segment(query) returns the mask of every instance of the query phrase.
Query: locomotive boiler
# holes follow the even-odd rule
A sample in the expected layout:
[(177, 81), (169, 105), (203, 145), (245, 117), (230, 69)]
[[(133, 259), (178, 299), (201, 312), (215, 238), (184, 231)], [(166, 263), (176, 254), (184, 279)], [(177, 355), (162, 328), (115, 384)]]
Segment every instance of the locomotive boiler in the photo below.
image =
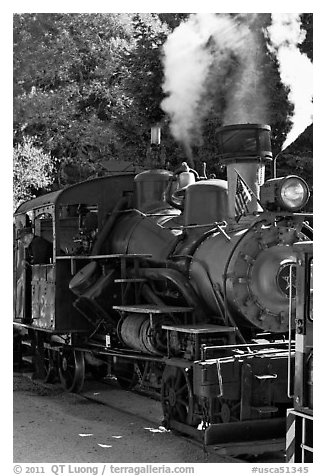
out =
[[(227, 168), (227, 180), (203, 177), (184, 163), (174, 172), (160, 168), (143, 171), (137, 175), (114, 176), (88, 181), (25, 203), (18, 208), (15, 217), (17, 230), (31, 222), (36, 234), (53, 242), (53, 257), (49, 264), (32, 265), (29, 279), (21, 264), (24, 251), (18, 241), (16, 256), (16, 303), (14, 324), (31, 339), (39, 368), (47, 381), (58, 374), (66, 389), (81, 391), (86, 367), (99, 377), (113, 374), (124, 388), (138, 387), (160, 395), (165, 426), (184, 432), (193, 432), (194, 427), (206, 444), (247, 439), (274, 438), (284, 435), (286, 407), (291, 403), (287, 393), (289, 337), (294, 327), (295, 305), (295, 288), (289, 272), (296, 259), (293, 243), (307, 240), (311, 230), (306, 221), (306, 214), (300, 212), (309, 198), (308, 186), (300, 177), (292, 176), (265, 180), (265, 168), (272, 160), (269, 125), (243, 124), (218, 129), (219, 157)], [(30, 299), (26, 290), (29, 285), (31, 292)]]
[[(294, 262), (293, 243), (305, 239), (302, 216), (297, 218), (291, 213), (307, 202), (309, 194), (306, 184), (299, 177), (289, 177), (283, 185), (285, 198), (284, 209), (277, 215), (266, 212), (262, 215), (259, 197), (260, 184), (267, 209), (270, 183), (263, 187), (265, 162), (272, 160), (268, 139), (269, 127), (247, 125), (240, 128), (232, 126), (223, 128), (221, 132), (224, 150), (221, 146), (221, 155), (227, 165), (228, 181), (214, 179), (194, 181), (186, 167), (177, 174), (177, 181), (188, 180), (189, 184), (171, 193), (168, 183), (172, 183), (175, 175), (162, 169), (143, 172), (136, 177), (136, 210), (122, 216), (116, 221), (114, 229), (108, 237), (109, 250), (116, 253), (151, 253), (152, 260), (178, 270), (189, 279), (193, 292), (201, 302), (201, 308), (205, 308), (205, 314), (217, 322), (233, 320), (248, 333), (248, 329), (282, 333), (288, 331), (289, 323), (287, 312), (289, 291), (288, 286), (289, 267)], [(236, 182), (240, 176), (243, 184), (253, 192), (246, 208), (248, 215), (237, 222), (235, 216), (237, 195)], [(234, 141), (239, 141), (237, 150), (233, 151), (227, 146), (231, 136), (244, 136), (233, 138), (231, 148), (235, 148)], [(249, 140), (256, 142), (245, 148), (243, 143)], [(143, 276), (149, 273), (144, 269)]]

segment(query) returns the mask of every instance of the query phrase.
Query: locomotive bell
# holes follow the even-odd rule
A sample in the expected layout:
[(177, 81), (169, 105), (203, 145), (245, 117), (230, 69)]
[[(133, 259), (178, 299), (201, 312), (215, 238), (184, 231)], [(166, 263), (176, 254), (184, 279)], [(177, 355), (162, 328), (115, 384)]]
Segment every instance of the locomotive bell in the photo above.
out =
[(242, 179), (242, 183), (252, 192), (246, 207), (249, 213), (262, 210), (257, 200), (260, 195), (260, 186), (264, 183), (265, 177), (265, 164), (272, 161), (271, 142), (270, 137), (271, 129), (269, 125), (255, 124), (239, 124), (221, 127), (217, 131), (219, 149), (219, 156), (221, 160), (227, 167), (228, 191), (228, 211), (230, 219), (235, 217), (238, 176)]

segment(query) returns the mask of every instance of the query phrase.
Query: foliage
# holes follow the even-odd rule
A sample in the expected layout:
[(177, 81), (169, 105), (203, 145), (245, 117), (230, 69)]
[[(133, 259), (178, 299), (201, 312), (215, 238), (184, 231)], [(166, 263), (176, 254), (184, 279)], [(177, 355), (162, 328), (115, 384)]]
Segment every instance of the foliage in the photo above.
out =
[(129, 96), (133, 98), (134, 104), (138, 110), (144, 117), (149, 124), (154, 124), (163, 118), (163, 112), (159, 106), (163, 98), (163, 93), (161, 87), (163, 80), (163, 72), (161, 60), (160, 48), (165, 41), (169, 31), (167, 26), (163, 26), (158, 18), (150, 14), (146, 16), (137, 13), (132, 20), (135, 44), (131, 51), (126, 51), (124, 65), (128, 72), (128, 76), (125, 79), (124, 85)]
[(306, 54), (311, 61), (312, 63), (313, 59), (313, 14), (311, 13), (304, 13), (300, 16), (301, 18), (302, 26), (300, 27), (306, 31), (306, 36), (304, 40), (301, 45), (299, 45), (300, 50), (301, 52)]
[(44, 152), (42, 149), (33, 143), (33, 138), (29, 137), (24, 137), (22, 143), (17, 144), (14, 148), (14, 152), (13, 156), (14, 160), (14, 165), (13, 169), (14, 175), (14, 209), (18, 206), (21, 201), (28, 200), (35, 197), (35, 193), (40, 189), (44, 191), (49, 188), (53, 181), (53, 174), (55, 166), (49, 154)]
[(180, 23), (188, 18), (190, 14), (188, 13), (158, 13), (159, 18), (162, 22), (167, 24), (171, 30), (174, 30), (176, 27), (180, 25)]
[[(125, 44), (129, 34), (123, 22), (127, 19), (116, 15), (54, 14), (26, 14), (14, 16), (14, 73), (15, 77), (14, 98), (14, 123), (15, 141), (20, 141), (22, 135), (36, 135), (46, 149), (58, 158), (66, 156), (76, 157), (90, 148), (94, 154), (96, 148), (98, 156), (112, 153), (110, 148), (112, 136), (111, 121), (115, 116), (123, 98), (119, 89), (119, 63), (118, 59), (120, 48)], [(102, 136), (105, 125), (108, 132), (106, 139)]]
[[(160, 58), (157, 50), (170, 29), (161, 22), (156, 14), (141, 14), (134, 16), (130, 14), (24, 14), (14, 16), (14, 144), (22, 143), (24, 136), (35, 136), (46, 152), (64, 163), (59, 171), (68, 163), (76, 168), (76, 182), (80, 177), (81, 163), (88, 162), (92, 174), (101, 173), (102, 168), (99, 162), (104, 159), (121, 159), (139, 161), (146, 156), (150, 126), (155, 115), (159, 114), (160, 92), (159, 66)], [(59, 185), (64, 182), (59, 174)]]
[[(310, 191), (313, 192), (313, 127), (311, 124), (295, 141), (280, 154), (277, 160), (277, 176), (283, 176), (291, 174), (300, 175), (308, 184)], [(312, 211), (312, 200), (310, 200), (308, 209)]]

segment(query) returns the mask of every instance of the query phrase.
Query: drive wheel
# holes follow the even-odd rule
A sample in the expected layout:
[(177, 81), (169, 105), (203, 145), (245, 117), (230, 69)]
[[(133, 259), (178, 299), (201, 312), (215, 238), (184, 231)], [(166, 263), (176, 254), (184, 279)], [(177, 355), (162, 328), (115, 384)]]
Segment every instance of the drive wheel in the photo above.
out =
[(56, 355), (55, 351), (48, 347), (44, 346), (43, 351), (43, 356), (42, 362), (44, 371), (43, 374), (43, 381), (46, 383), (54, 383), (57, 377), (56, 356)]
[(162, 376), (161, 399), (164, 419), (168, 427), (171, 419), (191, 426), (197, 427), (201, 420), (198, 416), (194, 414), (194, 399), (192, 389), (191, 380), (189, 377), (189, 372), (182, 368), (177, 367), (167, 366), (164, 371)]
[(65, 349), (60, 352), (59, 359), (59, 374), (60, 380), (62, 385), (66, 391), (76, 393), (80, 392), (82, 388), (84, 383), (85, 373), (85, 366), (84, 353), (80, 351), (68, 349)]
[(49, 343), (45, 341), (44, 336), (41, 332), (35, 332), (30, 332), (32, 350), (34, 354), (34, 377), (41, 380), (46, 383), (52, 383), (56, 380), (57, 371), (55, 361), (55, 354), (51, 347)]

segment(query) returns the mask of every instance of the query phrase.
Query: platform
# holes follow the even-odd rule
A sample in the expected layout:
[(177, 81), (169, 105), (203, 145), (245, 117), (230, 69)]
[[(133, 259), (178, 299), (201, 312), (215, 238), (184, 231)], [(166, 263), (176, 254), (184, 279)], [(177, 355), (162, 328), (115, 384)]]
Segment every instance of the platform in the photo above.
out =
[(164, 314), (179, 313), (183, 313), (192, 312), (193, 308), (189, 307), (169, 306), (160, 306), (153, 304), (136, 304), (132, 305), (122, 305), (112, 306), (113, 309), (123, 312), (137, 313), (150, 314)]
[(175, 325), (177, 326), (162, 325), (162, 329), (170, 331), (175, 331), (192, 334), (222, 333), (229, 332), (235, 332), (236, 329), (233, 327), (229, 327), (211, 324), (193, 324), (191, 325)]

